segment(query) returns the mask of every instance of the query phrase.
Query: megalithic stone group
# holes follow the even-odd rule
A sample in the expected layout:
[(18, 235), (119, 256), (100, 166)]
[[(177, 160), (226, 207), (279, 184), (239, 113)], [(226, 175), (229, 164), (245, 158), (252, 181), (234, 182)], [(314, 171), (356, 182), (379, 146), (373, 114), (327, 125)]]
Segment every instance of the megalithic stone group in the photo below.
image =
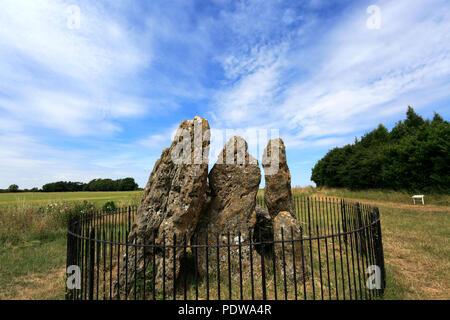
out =
[[(249, 260), (248, 244), (253, 240), (248, 237), (249, 233), (256, 234), (262, 227), (266, 241), (278, 240), (280, 232), (275, 228), (284, 228), (287, 235), (293, 227), (296, 231), (294, 236), (298, 236), (299, 226), (295, 216), (290, 183), (290, 173), (287, 164), (284, 142), (279, 138), (270, 140), (265, 150), (262, 163), (265, 173), (265, 181), (264, 198), (267, 209), (255, 206), (261, 178), (261, 174), (257, 160), (247, 152), (248, 144), (242, 137), (234, 136), (225, 145), (216, 162), (208, 175), (208, 163), (210, 140), (210, 128), (207, 120), (196, 116), (194, 119), (181, 122), (171, 146), (163, 150), (160, 158), (156, 161), (146, 186), (127, 241), (138, 246), (136, 250), (131, 250), (120, 264), (120, 278), (113, 283), (113, 295), (128, 296), (133, 289), (134, 280), (154, 263), (155, 269), (151, 268), (152, 274), (155, 278), (155, 289), (160, 293), (163, 285), (168, 294), (172, 294), (173, 283), (179, 277), (182, 263), (184, 238), (190, 243), (205, 244), (206, 240), (211, 245), (228, 243), (227, 235), (231, 234), (233, 243), (239, 241), (242, 245), (244, 262)], [(206, 275), (206, 250), (199, 250), (197, 258), (199, 275)], [(141, 245), (154, 243), (158, 249), (153, 252), (152, 246), (148, 246), (145, 253)], [(224, 260), (224, 252), (220, 252), (220, 261)], [(298, 260), (295, 268), (302, 268), (301, 264)], [(286, 211), (290, 216), (290, 220), (285, 217)], [(236, 239), (237, 234), (241, 234), (241, 239)], [(254, 250), (253, 255), (261, 254)], [(287, 269), (292, 271), (291, 265)]]

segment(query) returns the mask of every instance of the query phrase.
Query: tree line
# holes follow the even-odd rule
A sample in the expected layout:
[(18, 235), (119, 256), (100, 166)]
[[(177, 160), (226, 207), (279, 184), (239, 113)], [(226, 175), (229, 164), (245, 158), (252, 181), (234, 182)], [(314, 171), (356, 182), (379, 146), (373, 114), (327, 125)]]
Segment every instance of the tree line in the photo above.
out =
[(362, 189), (377, 188), (409, 191), (414, 192), (428, 192), (449, 193), (450, 189), (450, 124), (435, 112), (432, 120), (425, 120), (410, 107), (408, 107), (405, 120), (397, 122), (390, 132), (382, 123), (374, 130), (362, 136), (360, 140), (355, 139), (355, 143), (347, 145), (341, 148), (337, 147), (331, 150), (320, 160), (316, 164), (312, 170), (311, 180), (315, 182), (317, 186), (338, 187), (353, 189)]
[(138, 185), (133, 178), (128, 177), (128, 178), (114, 180), (110, 179), (94, 179), (87, 183), (80, 182), (62, 181), (54, 182), (43, 185), (41, 189), (35, 188), (31, 189), (27, 189), (21, 190), (18, 185), (14, 184), (5, 190), (0, 190), (0, 192), (69, 192), (92, 191), (131, 191), (140, 189)]

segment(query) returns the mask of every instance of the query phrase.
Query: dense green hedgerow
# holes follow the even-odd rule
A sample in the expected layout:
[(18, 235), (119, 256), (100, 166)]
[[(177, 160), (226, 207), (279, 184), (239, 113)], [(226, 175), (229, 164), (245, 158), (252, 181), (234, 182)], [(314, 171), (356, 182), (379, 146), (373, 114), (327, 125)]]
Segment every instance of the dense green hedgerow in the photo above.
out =
[(319, 186), (356, 189), (365, 189), (372, 188), (403, 190), (418, 192), (430, 192), (449, 193), (450, 189), (450, 123), (436, 113), (431, 121), (425, 120), (409, 106), (406, 120), (398, 122), (390, 132), (381, 124), (374, 130), (365, 135), (353, 144), (330, 150), (325, 157), (318, 161), (312, 171), (311, 179)]

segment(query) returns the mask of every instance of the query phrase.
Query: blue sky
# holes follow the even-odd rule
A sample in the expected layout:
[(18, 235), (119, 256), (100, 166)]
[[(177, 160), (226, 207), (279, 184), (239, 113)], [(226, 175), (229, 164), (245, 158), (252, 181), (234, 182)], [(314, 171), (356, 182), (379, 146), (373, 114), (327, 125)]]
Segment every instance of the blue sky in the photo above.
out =
[[(448, 0), (351, 1), (347, 0), (245, 1), (216, 0), (212, 1), (114, 1), (0, 0), (0, 169), (0, 189), (15, 183), (22, 188), (29, 188), (57, 180), (88, 181), (94, 178), (118, 178), (132, 176), (143, 187), (162, 149), (169, 146), (174, 131), (181, 121), (198, 115), (208, 119), (213, 129), (278, 129), (287, 146), (293, 185), (309, 185), (312, 166), (331, 148), (353, 142), (355, 138), (383, 123), (390, 128), (403, 117), (409, 104), (426, 117), (432, 117), (434, 110), (448, 119), (450, 110), (450, 4)], [(367, 20), (373, 16), (366, 8), (375, 4), (380, 10), (380, 29), (367, 28)], [(68, 7), (74, 5), (80, 9), (80, 28), (69, 28), (72, 14)]]

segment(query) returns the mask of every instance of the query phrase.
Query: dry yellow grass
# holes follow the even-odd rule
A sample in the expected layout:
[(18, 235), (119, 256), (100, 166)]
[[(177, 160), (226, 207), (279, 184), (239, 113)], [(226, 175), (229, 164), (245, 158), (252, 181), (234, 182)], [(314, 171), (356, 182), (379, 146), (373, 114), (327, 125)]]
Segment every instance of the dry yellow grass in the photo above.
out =
[[(405, 194), (391, 192), (389, 197), (380, 197), (380, 193), (375, 194), (368, 192), (353, 192), (346, 190), (325, 189), (318, 192), (312, 196), (334, 196), (344, 194), (346, 198), (379, 207), (382, 227), (385, 261), (389, 276), (388, 297), (406, 299), (450, 299), (450, 206), (441, 204), (448, 203), (450, 196), (441, 195), (427, 198), (440, 205), (428, 204), (426, 196), (425, 205), (408, 203), (411, 199), (405, 198)], [(389, 290), (393, 291), (391, 296)]]
[(420, 206), (413, 209), (402, 209), (381, 205), (380, 208), (384, 238), (383, 243), (385, 250), (385, 257), (386, 265), (394, 271), (395, 281), (405, 288), (404, 299), (450, 299), (450, 223), (449, 211), (434, 211)]
[(65, 266), (61, 266), (46, 273), (33, 274), (26, 277), (21, 277), (21, 279), (14, 284), (14, 288), (4, 288), (3, 292), (0, 292), (0, 300), (55, 300), (64, 298), (65, 274)]

